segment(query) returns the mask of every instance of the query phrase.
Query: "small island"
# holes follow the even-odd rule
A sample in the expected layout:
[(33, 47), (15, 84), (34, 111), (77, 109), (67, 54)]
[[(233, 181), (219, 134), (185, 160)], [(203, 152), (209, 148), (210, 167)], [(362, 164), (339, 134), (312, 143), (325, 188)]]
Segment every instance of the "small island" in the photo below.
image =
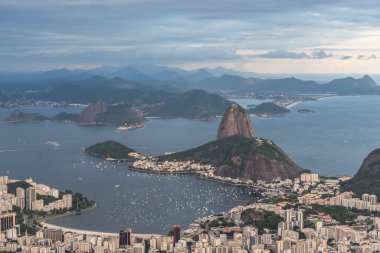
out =
[(10, 114), (5, 120), (5, 122), (12, 123), (34, 123), (46, 121), (75, 121), (78, 115), (76, 114), (64, 112), (59, 113), (50, 117), (45, 116), (37, 113), (25, 113), (18, 109), (17, 109)]
[(11, 123), (20, 123), (31, 122), (29, 123), (36, 122), (40, 122), (44, 121), (49, 120), (49, 118), (43, 115), (36, 113), (27, 113), (23, 112), (18, 109), (17, 109), (9, 115), (5, 120), (6, 122)]
[(110, 160), (125, 161), (131, 161), (135, 159), (135, 158), (139, 156), (137, 152), (134, 150), (118, 142), (109, 140), (110, 141), (106, 141), (87, 147), (85, 150), (85, 154), (88, 155), (102, 159)]
[(315, 111), (307, 109), (300, 109), (296, 111), (299, 113), (310, 114), (314, 114), (315, 112)]
[(250, 114), (253, 114), (264, 117), (271, 116), (281, 116), (287, 114), (291, 112), (290, 110), (284, 107), (282, 107), (272, 102), (266, 102), (252, 108), (250, 108), (246, 111)]

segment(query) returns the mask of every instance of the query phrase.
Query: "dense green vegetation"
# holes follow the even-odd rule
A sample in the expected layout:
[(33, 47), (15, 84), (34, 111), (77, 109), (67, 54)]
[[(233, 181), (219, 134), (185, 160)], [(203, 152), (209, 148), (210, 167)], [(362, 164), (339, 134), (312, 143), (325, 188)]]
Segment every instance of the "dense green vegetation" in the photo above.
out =
[(55, 121), (75, 121), (77, 119), (78, 115), (78, 114), (64, 112), (60, 112), (62, 113), (59, 113), (53, 116), (51, 119)]
[(231, 104), (231, 102), (218, 95), (214, 94), (209, 94), (202, 90), (193, 90), (172, 98), (166, 100), (164, 104), (156, 107), (152, 107), (146, 114), (148, 116), (153, 116), (173, 118), (178, 117), (188, 118), (195, 119), (209, 119), (210, 117), (214, 117), (218, 115), (222, 115), (225, 111)]
[(216, 219), (215, 219), (208, 223), (208, 225), (210, 228), (213, 227), (222, 227), (235, 226), (235, 223), (231, 221), (224, 218), (224, 217), (220, 217)]
[(54, 197), (49, 195), (43, 195), (37, 194), (37, 200), (43, 200), (44, 204), (44, 205), (48, 205), (48, 204), (53, 202), (57, 200), (59, 200)]
[[(39, 220), (44, 219), (57, 215), (64, 214), (68, 212), (78, 212), (95, 206), (95, 202), (85, 197), (80, 193), (74, 193), (69, 190), (59, 192), (59, 199), (61, 199), (64, 194), (72, 194), (73, 206), (69, 209), (66, 208), (57, 210), (55, 209), (48, 213), (43, 211), (35, 211), (27, 209), (23, 209), (23, 210), (16, 206), (13, 206), (13, 210), (16, 214), (16, 224), (20, 225), (21, 234), (24, 234), (26, 232), (33, 235), (38, 231), (37, 227), (40, 226)], [(50, 196), (37, 195), (37, 199), (43, 199), (45, 205), (51, 202), (56, 200), (54, 197)], [(22, 186), (26, 184), (18, 184)]]
[(259, 233), (263, 233), (265, 228), (270, 230), (273, 232), (277, 230), (278, 223), (283, 221), (283, 218), (273, 212), (266, 211), (262, 210), (252, 209), (248, 209), (244, 211), (243, 212), (241, 218), (244, 223), (244, 225), (252, 225), (258, 228), (259, 232)]
[(232, 136), (224, 139), (209, 142), (199, 147), (180, 152), (158, 157), (161, 160), (195, 160), (202, 163), (209, 163), (216, 160), (220, 163), (223, 164), (233, 165), (232, 157), (239, 155), (247, 156), (256, 154), (257, 153), (262, 154), (276, 160), (283, 162), (288, 162), (286, 156), (276, 145), (265, 140), (260, 145), (257, 139), (251, 139), (239, 136)]
[(114, 141), (106, 141), (104, 142), (98, 143), (89, 147), (88, 146), (85, 150), (85, 154), (89, 155), (103, 159), (109, 158), (118, 159), (124, 159), (128, 160), (133, 158), (128, 155), (128, 154), (132, 152), (136, 152), (133, 149), (129, 148), (124, 145)]
[(68, 211), (79, 211), (93, 207), (96, 204), (95, 201), (91, 200), (86, 197), (83, 196), (83, 194), (76, 192), (78, 193), (74, 193), (70, 190), (65, 190), (64, 192), (60, 192), (60, 197), (61, 199), (64, 194), (72, 194), (72, 199), (73, 203), (72, 204), (72, 208)]
[(306, 218), (309, 214), (318, 214), (320, 211), (329, 215), (335, 220), (342, 224), (346, 224), (351, 222), (355, 220), (359, 215), (368, 216), (374, 215), (378, 215), (378, 213), (376, 212), (371, 212), (368, 210), (361, 210), (354, 208), (348, 208), (341, 206), (324, 206), (315, 204), (310, 207), (311, 208), (306, 209), (304, 213)]
[(286, 114), (291, 112), (290, 110), (284, 107), (279, 106), (272, 102), (265, 102), (253, 108), (248, 109), (248, 113), (252, 114), (261, 115), (281, 115)]
[(107, 112), (97, 115), (96, 120), (97, 122), (110, 123), (118, 125), (122, 125), (129, 124), (127, 125), (139, 124), (143, 123), (145, 120), (142, 113), (136, 110), (132, 105), (128, 104), (120, 104), (118, 105), (110, 106), (107, 111)]
[(43, 115), (36, 113), (26, 113), (19, 111), (21, 110), (16, 109), (12, 114), (5, 119), (5, 121), (10, 122), (37, 122), (42, 121), (49, 120), (49, 118)]
[(380, 178), (374, 177), (364, 177), (366, 176), (360, 177), (356, 177), (356, 176), (352, 178), (352, 179), (342, 183), (341, 188), (345, 191), (351, 191), (360, 196), (365, 193), (372, 194), (374, 194), (380, 197)]
[(7, 189), (8, 193), (16, 194), (16, 189), (19, 188), (23, 188), (24, 190), (30, 187), (32, 187), (32, 185), (24, 181), (16, 181), (18, 182), (10, 183), (6, 186), (8, 187)]

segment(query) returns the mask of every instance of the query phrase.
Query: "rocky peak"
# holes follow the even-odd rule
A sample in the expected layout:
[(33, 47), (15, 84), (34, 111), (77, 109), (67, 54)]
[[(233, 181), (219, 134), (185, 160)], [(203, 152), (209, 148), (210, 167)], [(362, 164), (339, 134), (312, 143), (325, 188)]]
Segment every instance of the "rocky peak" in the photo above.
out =
[(89, 124), (96, 123), (96, 118), (98, 114), (102, 113), (107, 112), (108, 108), (108, 104), (101, 100), (98, 100), (98, 101), (94, 103), (89, 105), (85, 110), (81, 112), (79, 116), (78, 115), (77, 123), (82, 124)]
[(236, 104), (232, 104), (225, 112), (218, 129), (217, 138), (218, 140), (223, 139), (227, 137), (236, 135), (245, 137), (250, 138), (254, 137), (253, 125), (248, 115), (242, 107)]

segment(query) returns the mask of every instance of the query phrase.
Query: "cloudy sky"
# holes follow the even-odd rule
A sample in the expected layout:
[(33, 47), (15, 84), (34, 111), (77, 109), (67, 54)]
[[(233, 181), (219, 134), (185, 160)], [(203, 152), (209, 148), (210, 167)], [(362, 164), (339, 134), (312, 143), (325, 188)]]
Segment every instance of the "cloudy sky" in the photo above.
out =
[(238, 70), (264, 73), (380, 73), (380, 1), (374, 0), (186, 0), (0, 0), (0, 71), (41, 70), (66, 67), (71, 68), (89, 68), (106, 65), (124, 65), (142, 63), (176, 66), (189, 68), (224, 66)]

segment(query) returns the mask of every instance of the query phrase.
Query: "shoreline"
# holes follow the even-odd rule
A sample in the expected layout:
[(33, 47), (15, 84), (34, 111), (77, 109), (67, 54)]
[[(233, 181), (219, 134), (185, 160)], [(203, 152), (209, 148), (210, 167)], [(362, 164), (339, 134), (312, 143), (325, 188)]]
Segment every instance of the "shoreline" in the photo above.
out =
[[(90, 230), (78, 229), (61, 226), (48, 223), (49, 222), (43, 222), (40, 224), (44, 227), (52, 229), (60, 229), (64, 232), (69, 232), (86, 235), (93, 235), (109, 237), (115, 237), (119, 236), (119, 233), (106, 232)], [(153, 236), (156, 237), (160, 237), (163, 235), (157, 234), (139, 234), (133, 233), (132, 235), (133, 237), (144, 238), (149, 238)]]
[(61, 214), (52, 215), (52, 217), (47, 217), (41, 220), (41, 223), (46, 223), (46, 221), (51, 220), (52, 220), (68, 216), (77, 215), (86, 212), (90, 211), (98, 207), (97, 203), (96, 203), (92, 206), (79, 211), (74, 211), (68, 212)]

